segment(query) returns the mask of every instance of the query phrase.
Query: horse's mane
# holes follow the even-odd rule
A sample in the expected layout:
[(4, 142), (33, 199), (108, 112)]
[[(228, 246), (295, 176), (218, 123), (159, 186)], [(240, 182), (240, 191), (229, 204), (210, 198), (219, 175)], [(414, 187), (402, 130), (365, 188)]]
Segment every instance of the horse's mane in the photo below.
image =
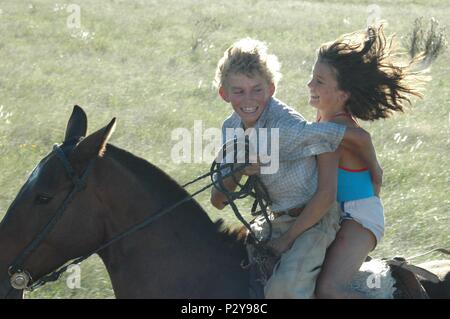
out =
[[(129, 152), (111, 144), (107, 144), (106, 156), (111, 157), (126, 167), (133, 175), (138, 176), (145, 187), (154, 189), (154, 184), (158, 185), (157, 189), (159, 192), (158, 197), (164, 205), (168, 205), (184, 198), (190, 194), (183, 188), (171, 177), (161, 169), (147, 161)], [(187, 209), (191, 210), (204, 217), (202, 220), (208, 224), (224, 238), (224, 241), (231, 244), (244, 241), (244, 231), (240, 228), (233, 228), (227, 227), (222, 219), (212, 222), (209, 216), (196, 200), (192, 200), (182, 205)]]
[[(183, 198), (189, 195), (187, 191), (180, 186), (177, 182), (162, 170), (146, 160), (111, 144), (107, 144), (107, 148), (106, 155), (116, 160), (134, 175), (139, 177), (140, 182), (144, 184), (144, 186), (153, 189), (155, 184), (158, 184), (158, 189), (162, 191), (159, 195), (163, 196), (163, 201), (171, 201)], [(196, 208), (202, 209), (195, 200), (190, 201), (197, 206)], [(166, 192), (165, 190), (170, 190), (170, 192)]]
[(238, 242), (242, 243), (245, 241), (246, 235), (246, 231), (245, 227), (231, 227), (227, 226), (224, 224), (224, 220), (221, 218), (215, 222), (215, 226), (218, 232), (223, 235), (226, 239), (227, 240), (231, 240), (231, 242)]

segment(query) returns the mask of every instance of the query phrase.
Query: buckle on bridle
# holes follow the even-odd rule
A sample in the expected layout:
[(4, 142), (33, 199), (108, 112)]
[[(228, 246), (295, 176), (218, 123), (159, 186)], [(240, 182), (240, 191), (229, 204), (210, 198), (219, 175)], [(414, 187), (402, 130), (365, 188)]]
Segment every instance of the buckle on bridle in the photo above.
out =
[(10, 274), (10, 283), (13, 288), (19, 290), (23, 290), (28, 289), (30, 283), (32, 279), (30, 274), (26, 271), (19, 269), (14, 272)]

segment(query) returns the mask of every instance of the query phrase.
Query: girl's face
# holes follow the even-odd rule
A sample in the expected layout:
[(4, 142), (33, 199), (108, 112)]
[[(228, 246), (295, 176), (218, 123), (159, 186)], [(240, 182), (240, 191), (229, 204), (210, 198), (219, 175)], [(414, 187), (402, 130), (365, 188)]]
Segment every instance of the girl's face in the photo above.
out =
[(338, 85), (334, 71), (329, 64), (316, 61), (312, 73), (312, 77), (308, 84), (307, 84), (310, 90), (310, 98), (309, 103), (314, 107), (322, 111), (333, 110), (338, 110), (344, 108), (346, 102), (349, 96), (347, 93), (338, 89)]
[(230, 74), (226, 80), (226, 83), (219, 89), (219, 93), (225, 101), (231, 103), (234, 110), (240, 117), (246, 128), (253, 127), (267, 106), (269, 99), (273, 96), (275, 89), (274, 84), (268, 82), (260, 75), (249, 77), (243, 74)]

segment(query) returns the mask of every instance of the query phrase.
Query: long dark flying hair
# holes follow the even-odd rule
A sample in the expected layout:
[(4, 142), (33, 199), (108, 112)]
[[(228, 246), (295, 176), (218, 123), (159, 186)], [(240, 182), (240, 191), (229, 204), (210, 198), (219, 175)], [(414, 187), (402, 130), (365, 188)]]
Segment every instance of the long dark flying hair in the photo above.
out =
[(326, 63), (331, 66), (338, 84), (338, 89), (348, 92), (350, 96), (346, 104), (348, 111), (356, 117), (363, 120), (375, 120), (381, 118), (386, 118), (398, 111), (403, 112), (406, 104), (411, 104), (410, 98), (414, 96), (422, 98), (422, 86), (428, 78), (425, 74), (427, 70), (416, 70), (417, 65), (425, 57), (421, 54), (406, 64), (400, 62), (401, 56), (393, 51), (393, 38), (386, 40), (382, 25), (378, 28), (370, 27), (366, 30), (342, 35), (335, 41), (323, 44), (318, 50), (318, 62)]

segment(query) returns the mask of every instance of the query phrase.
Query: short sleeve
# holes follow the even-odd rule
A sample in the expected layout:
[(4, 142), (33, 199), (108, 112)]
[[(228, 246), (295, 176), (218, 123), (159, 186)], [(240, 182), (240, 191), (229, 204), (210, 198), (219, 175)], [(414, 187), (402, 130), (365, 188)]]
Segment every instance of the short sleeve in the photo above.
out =
[(317, 155), (328, 152), (333, 152), (337, 149), (343, 138), (347, 126), (329, 122), (323, 123), (313, 123), (305, 121), (293, 120), (280, 127), (280, 158), (282, 161), (287, 160), (294, 160), (299, 158)]

